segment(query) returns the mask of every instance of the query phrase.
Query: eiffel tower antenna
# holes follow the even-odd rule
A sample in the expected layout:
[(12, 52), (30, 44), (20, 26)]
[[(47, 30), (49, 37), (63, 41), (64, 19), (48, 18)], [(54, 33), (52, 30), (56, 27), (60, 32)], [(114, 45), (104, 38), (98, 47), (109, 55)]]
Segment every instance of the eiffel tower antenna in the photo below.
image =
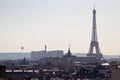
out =
[(94, 4), (94, 10), (95, 8), (95, 2)]
[[(97, 58), (100, 63), (102, 59), (103, 61), (103, 55), (101, 53), (98, 41), (97, 34), (96, 20), (96, 13), (95, 6), (94, 4), (93, 14), (93, 18), (92, 29), (92, 33), (90, 46), (87, 56), (93, 56)], [(95, 48), (95, 53), (93, 53), (93, 51)]]

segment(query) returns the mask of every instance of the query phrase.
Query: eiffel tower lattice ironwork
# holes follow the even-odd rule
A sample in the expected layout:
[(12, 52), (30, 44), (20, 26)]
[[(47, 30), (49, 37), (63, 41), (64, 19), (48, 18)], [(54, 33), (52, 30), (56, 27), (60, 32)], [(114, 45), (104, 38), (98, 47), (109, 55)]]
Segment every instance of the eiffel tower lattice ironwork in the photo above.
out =
[[(97, 58), (100, 63), (103, 59), (104, 59), (102, 53), (101, 53), (98, 41), (97, 34), (96, 21), (96, 11), (94, 7), (93, 14), (93, 18), (92, 31), (91, 41), (89, 51), (87, 55), (88, 56), (93, 56)], [(94, 51), (95, 48), (96, 53), (92, 52)]]

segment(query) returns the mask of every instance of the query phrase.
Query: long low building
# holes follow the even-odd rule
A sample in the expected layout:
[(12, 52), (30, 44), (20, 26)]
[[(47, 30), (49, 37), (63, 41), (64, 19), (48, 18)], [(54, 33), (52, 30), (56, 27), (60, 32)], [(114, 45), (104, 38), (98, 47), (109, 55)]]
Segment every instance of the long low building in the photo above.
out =
[(32, 51), (31, 54), (31, 59), (34, 60), (38, 60), (42, 58), (49, 57), (62, 57), (64, 52), (61, 50), (50, 51), (46, 51), (44, 50), (42, 51)]

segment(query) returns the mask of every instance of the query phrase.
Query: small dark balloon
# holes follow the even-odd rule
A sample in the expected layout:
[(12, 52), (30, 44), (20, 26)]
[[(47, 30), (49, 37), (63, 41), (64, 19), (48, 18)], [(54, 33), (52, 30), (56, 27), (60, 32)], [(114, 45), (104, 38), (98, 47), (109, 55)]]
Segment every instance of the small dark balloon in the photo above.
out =
[(25, 49), (23, 48), (25, 47), (21, 47), (21, 50)]

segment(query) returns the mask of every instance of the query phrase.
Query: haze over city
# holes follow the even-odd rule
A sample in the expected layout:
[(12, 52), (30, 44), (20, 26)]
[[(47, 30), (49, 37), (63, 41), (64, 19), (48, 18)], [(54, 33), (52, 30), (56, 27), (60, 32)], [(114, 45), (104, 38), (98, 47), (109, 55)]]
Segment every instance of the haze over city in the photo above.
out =
[[(43, 50), (46, 43), (48, 51), (49, 50), (64, 50), (66, 53), (68, 49), (68, 45), (71, 44), (71, 49), (72, 53), (80, 52), (83, 53), (87, 53), (90, 45), (92, 30), (92, 11), (94, 8), (94, 3), (95, 5), (96, 13), (98, 40), (101, 51), (104, 54), (114, 55), (118, 55), (120, 52), (120, 36), (119, 38), (120, 32), (120, 14), (120, 4), (119, 6), (120, 1), (118, 0), (0, 0), (0, 39), (0, 44), (1, 44), (0, 48), (0, 52), (30, 52), (34, 50)], [(20, 46), (24, 46), (24, 50), (22, 51)]]

